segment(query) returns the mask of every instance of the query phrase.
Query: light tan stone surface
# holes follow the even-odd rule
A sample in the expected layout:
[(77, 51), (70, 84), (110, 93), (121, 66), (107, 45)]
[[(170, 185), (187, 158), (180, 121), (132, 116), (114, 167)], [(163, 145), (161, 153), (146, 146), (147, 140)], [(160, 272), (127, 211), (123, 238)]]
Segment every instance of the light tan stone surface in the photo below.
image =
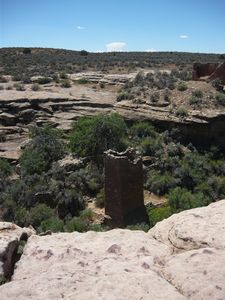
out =
[(32, 235), (29, 239), (23, 255), (16, 268), (12, 281), (0, 286), (0, 294), (3, 299), (72, 299), (81, 300), (85, 299), (124, 300), (129, 299), (133, 300), (140, 299), (152, 300), (161, 299), (211, 299), (225, 299), (225, 272), (223, 267), (225, 262), (224, 226), (225, 214), (225, 199), (207, 207), (190, 210), (177, 214), (158, 224), (147, 233), (142, 232), (117, 229), (101, 233), (90, 232), (84, 233), (61, 233), (43, 237)]

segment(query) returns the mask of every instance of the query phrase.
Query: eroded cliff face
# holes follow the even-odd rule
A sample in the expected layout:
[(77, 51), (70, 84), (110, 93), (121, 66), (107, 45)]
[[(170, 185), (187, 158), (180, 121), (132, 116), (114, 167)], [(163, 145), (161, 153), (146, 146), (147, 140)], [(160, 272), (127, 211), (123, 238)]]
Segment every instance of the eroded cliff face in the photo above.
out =
[(21, 259), (17, 264), (12, 281), (1, 286), (0, 293), (2, 299), (75, 299), (79, 300), (84, 299), (117, 299), (155, 299), (225, 299), (225, 271), (223, 267), (225, 262), (225, 199), (205, 207), (194, 209), (177, 214), (159, 223), (147, 233), (142, 232), (117, 229), (101, 233), (92, 232), (82, 233), (61, 233), (44, 236), (33, 235), (29, 238)]
[[(122, 115), (126, 119), (130, 121), (145, 120), (160, 126), (164, 129), (173, 128), (179, 128), (186, 139), (190, 142), (200, 142), (208, 145), (211, 141), (222, 144), (223, 140), (221, 137), (225, 130), (225, 114), (224, 107), (216, 105), (210, 98), (211, 96), (215, 97), (216, 91), (208, 82), (192, 81), (187, 82), (188, 86), (188, 90), (183, 92), (179, 92), (175, 89), (171, 98), (171, 103), (167, 102), (151, 103), (145, 99), (139, 103), (136, 98), (132, 101), (128, 100), (117, 102), (117, 92), (126, 82), (134, 80), (136, 73), (108, 75), (94, 72), (89, 72), (80, 74), (73, 74), (70, 76), (71, 82), (84, 78), (90, 83), (83, 85), (75, 84), (66, 89), (51, 83), (43, 86), (40, 91), (32, 91), (30, 85), (26, 85), (26, 91), (8, 90), (5, 88), (0, 95), (0, 156), (12, 160), (18, 160), (21, 153), (21, 147), (28, 138), (28, 125), (36, 125), (40, 126), (47, 123), (51, 123), (56, 127), (67, 131), (71, 129), (72, 122), (81, 116), (90, 116), (98, 114), (107, 114), (111, 112), (116, 112)], [(195, 107), (188, 104), (188, 100), (192, 91), (199, 90), (204, 91), (204, 99), (203, 104), (199, 107)], [(181, 117), (176, 114), (180, 107), (185, 107), (188, 114), (186, 117)], [(99, 84), (104, 84), (105, 88), (99, 88)]]

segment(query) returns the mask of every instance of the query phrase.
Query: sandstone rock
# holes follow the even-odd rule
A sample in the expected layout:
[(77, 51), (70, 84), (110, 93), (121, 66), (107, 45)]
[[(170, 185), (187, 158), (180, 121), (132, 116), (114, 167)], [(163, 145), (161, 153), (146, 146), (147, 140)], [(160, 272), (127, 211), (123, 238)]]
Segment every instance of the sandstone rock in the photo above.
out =
[(16, 125), (16, 117), (13, 115), (9, 113), (1, 113), (0, 116), (0, 123), (6, 126), (11, 126)]
[(185, 299), (176, 289), (150, 268), (154, 265), (153, 257), (160, 257), (170, 254), (170, 247), (162, 245), (153, 239), (146, 239), (146, 234), (143, 232), (133, 232), (126, 230), (113, 230), (102, 234), (91, 232), (82, 234), (76, 233), (64, 233), (41, 237), (35, 236), (30, 238), (23, 255), (23, 259), (19, 262), (12, 282), (4, 285), (0, 289), (1, 296), (11, 299), (26, 299), (29, 295), (29, 299), (59, 299), (63, 297), (66, 299), (128, 299), (158, 299)]
[(163, 243), (173, 247), (175, 252), (185, 251), (189, 250), (202, 248), (207, 247), (212, 247), (217, 249), (221, 249), (225, 250), (225, 236), (224, 232), (225, 226), (225, 200), (222, 200), (205, 207), (193, 209), (181, 212), (181, 213), (172, 215), (171, 217), (162, 221), (158, 223), (150, 230), (148, 234)]
[(83, 164), (83, 160), (79, 158), (75, 158), (71, 155), (67, 155), (67, 156), (57, 162), (61, 168), (65, 170), (66, 172), (75, 171), (79, 169)]
[(179, 291), (189, 299), (199, 300), (200, 299), (225, 299), (225, 284), (224, 280), (225, 276), (225, 268), (223, 267), (225, 263), (225, 251), (212, 248), (202, 248), (204, 249), (193, 250), (171, 256), (166, 260), (165, 265), (161, 272), (162, 276), (175, 287)]
[(6, 222), (0, 222), (0, 277), (10, 278), (13, 272), (16, 259), (16, 253), (19, 245), (19, 241), (22, 240), (27, 240), (27, 238), (33, 234), (35, 234), (35, 230), (28, 228), (21, 228), (18, 226), (14, 224)]
[(32, 235), (29, 239), (21, 259), (17, 264), (12, 281), (1, 286), (0, 293), (2, 299), (22, 300), (27, 299), (74, 299), (78, 300), (95, 299), (109, 300), (164, 299), (172, 300), (177, 299), (200, 299), (204, 300), (219, 299), (225, 299), (225, 272), (223, 267), (225, 262), (225, 244), (224, 240), (225, 218), (225, 200), (211, 204), (207, 207), (199, 208), (183, 212), (172, 216), (166, 220), (159, 223), (152, 229), (148, 233), (118, 229), (100, 233), (93, 232), (81, 233), (63, 233), (41, 236)]

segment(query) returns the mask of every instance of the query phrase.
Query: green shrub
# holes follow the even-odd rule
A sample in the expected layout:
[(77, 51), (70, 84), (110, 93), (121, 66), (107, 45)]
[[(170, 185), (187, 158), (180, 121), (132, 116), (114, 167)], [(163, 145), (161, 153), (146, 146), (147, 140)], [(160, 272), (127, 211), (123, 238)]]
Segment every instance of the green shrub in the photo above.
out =
[(197, 105), (201, 103), (201, 99), (196, 97), (197, 96), (191, 96), (189, 99), (189, 104), (192, 105)]
[(91, 221), (93, 218), (93, 213), (91, 209), (85, 208), (87, 209), (85, 209), (80, 212), (80, 215), (79, 215), (82, 220)]
[(173, 212), (189, 209), (202, 206), (207, 205), (207, 200), (203, 193), (199, 193), (193, 194), (188, 190), (185, 188), (177, 187), (169, 192), (169, 204)]
[(89, 223), (85, 220), (81, 218), (77, 217), (75, 217), (70, 220), (66, 222), (65, 226), (65, 230), (69, 232), (75, 232), (73, 231), (83, 232), (87, 231)]
[(100, 224), (91, 224), (89, 227), (89, 231), (93, 231), (100, 232), (106, 231), (108, 229), (106, 227)]
[(30, 130), (30, 135), (32, 139), (29, 145), (28, 146), (29, 149), (36, 151), (39, 155), (43, 157), (44, 161), (46, 162), (48, 166), (54, 161), (56, 161), (63, 157), (63, 156), (65, 152), (65, 146), (62, 139), (62, 132), (57, 129), (52, 128), (50, 125), (47, 125), (43, 127), (32, 127)]
[(17, 91), (25, 91), (26, 90), (24, 84), (21, 84), (17, 83), (13, 85), (15, 86), (13, 87), (15, 87)]
[(95, 164), (91, 163), (88, 164), (88, 165), (83, 168), (81, 168), (73, 173), (68, 177), (68, 184), (72, 185), (78, 190), (84, 194), (93, 197), (99, 192), (103, 185), (103, 171), (100, 167), (98, 168)]
[(40, 89), (40, 87), (38, 83), (34, 83), (31, 88), (33, 91), (39, 91)]
[(32, 82), (31, 78), (27, 75), (26, 75), (24, 76), (23, 76), (22, 80), (24, 84), (28, 84), (32, 83)]
[(61, 72), (60, 74), (60, 78), (66, 80), (64, 79), (68, 79), (68, 76), (65, 72)]
[(66, 79), (62, 81), (61, 86), (61, 87), (66, 88), (70, 88), (71, 86), (71, 84), (69, 80), (67, 79)]
[(124, 146), (123, 143), (123, 138), (125, 135), (127, 130), (126, 125), (122, 117), (114, 113), (110, 115), (100, 115), (92, 117), (83, 117), (78, 120), (78, 122), (74, 124), (73, 130), (70, 137), (70, 146), (73, 152), (82, 157), (89, 156), (96, 157), (103, 154), (103, 152), (109, 149), (122, 150)]
[(41, 204), (37, 204), (36, 206), (31, 208), (30, 213), (30, 220), (32, 225), (36, 228), (40, 226), (42, 222), (53, 217), (54, 217), (54, 210), (47, 206), (46, 204), (42, 203)]
[(144, 223), (138, 223), (133, 225), (129, 225), (125, 228), (131, 230), (136, 230), (134, 231), (138, 230), (147, 232), (150, 228), (148, 224)]
[(25, 149), (22, 154), (20, 158), (20, 163), (21, 169), (23, 173), (32, 175), (35, 174), (40, 174), (44, 171), (45, 171), (47, 167), (47, 163), (42, 154), (35, 150), (31, 149)]
[(128, 99), (129, 98), (129, 94), (125, 91), (120, 91), (117, 96), (117, 100), (118, 102), (124, 100)]
[(154, 92), (151, 96), (150, 98), (151, 102), (156, 103), (160, 100), (160, 96), (159, 92)]
[(22, 79), (22, 75), (20, 74), (14, 74), (16, 75), (12, 76), (12, 81), (21, 81)]
[(139, 146), (139, 149), (142, 155), (145, 155), (152, 156), (156, 155), (157, 151), (161, 150), (162, 148), (162, 143), (160, 139), (160, 138), (155, 139), (146, 137), (148, 138), (146, 138), (142, 139)]
[(152, 227), (158, 222), (162, 221), (162, 220), (167, 218), (171, 216), (172, 214), (172, 212), (170, 206), (165, 206), (161, 207), (152, 207), (148, 209), (148, 213), (151, 227)]
[(133, 140), (134, 139), (140, 139), (149, 137), (154, 138), (157, 136), (157, 133), (153, 125), (150, 124), (146, 122), (137, 122), (139, 123), (135, 123), (130, 129), (129, 132)]
[(103, 208), (105, 204), (105, 191), (103, 187), (97, 195), (96, 198), (95, 203), (97, 207)]
[[(54, 82), (55, 81), (57, 83), (59, 83), (60, 82), (59, 77), (59, 75), (57, 74), (53, 74), (52, 78)], [(65, 77), (65, 79), (66, 79), (66, 78)]]
[(177, 85), (177, 90), (182, 91), (184, 91), (188, 89), (187, 85), (183, 82), (179, 82)]
[(192, 91), (192, 96), (199, 98), (202, 98), (203, 96), (203, 92), (202, 91), (197, 89), (197, 90)]
[(216, 96), (216, 100), (218, 104), (225, 106), (225, 94), (221, 93), (217, 93)]
[(31, 54), (31, 49), (29, 48), (24, 48), (23, 50), (23, 54)]
[(0, 83), (5, 83), (9, 81), (7, 78), (1, 75), (0, 76)]
[(100, 83), (99, 85), (101, 89), (104, 89), (105, 87), (105, 83), (101, 82)]
[(80, 53), (81, 56), (88, 56), (89, 53), (87, 53), (89, 52), (85, 50), (81, 50)]
[(178, 117), (184, 118), (188, 116), (188, 112), (185, 108), (181, 107), (177, 109), (176, 114)]
[(170, 173), (166, 172), (163, 174), (162, 174), (158, 171), (153, 170), (148, 173), (147, 178), (146, 185), (145, 183), (146, 188), (157, 195), (163, 195), (167, 193), (170, 189), (175, 187), (177, 183), (176, 179)]
[(77, 82), (79, 84), (87, 84), (89, 81), (85, 78), (80, 78), (82, 79), (78, 79)]
[(52, 78), (48, 77), (41, 77), (39, 78), (38, 79), (38, 84), (42, 84), (41, 85), (43, 84), (47, 84), (51, 82), (52, 80)]
[(14, 211), (14, 221), (17, 225), (22, 227), (27, 226), (29, 225), (30, 221), (30, 216), (28, 210), (24, 207), (22, 207), (18, 205)]
[(0, 157), (0, 178), (1, 180), (6, 178), (7, 177), (12, 174), (12, 168), (10, 164), (6, 159), (1, 159)]
[(40, 227), (41, 231), (45, 231), (49, 230), (53, 232), (63, 232), (64, 230), (64, 225), (63, 221), (58, 218), (59, 217), (54, 216), (52, 217), (50, 217), (50, 218), (43, 221), (41, 223)]

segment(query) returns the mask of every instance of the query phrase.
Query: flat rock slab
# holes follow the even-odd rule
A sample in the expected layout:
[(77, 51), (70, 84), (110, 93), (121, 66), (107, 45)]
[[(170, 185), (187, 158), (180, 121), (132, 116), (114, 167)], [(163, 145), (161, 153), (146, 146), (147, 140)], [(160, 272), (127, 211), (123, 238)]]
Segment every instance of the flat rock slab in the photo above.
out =
[(68, 299), (136, 299), (164, 299), (169, 296), (173, 299), (185, 299), (175, 288), (154, 271), (154, 257), (159, 257), (171, 254), (171, 249), (167, 246), (162, 245), (157, 241), (153, 239), (148, 239), (146, 233), (142, 232), (132, 232), (128, 230), (112, 230), (112, 231), (101, 233), (90, 232), (82, 234), (78, 233), (62, 233), (44, 237), (34, 236), (30, 238), (22, 259), (18, 264), (15, 273), (13, 282), (3, 285), (0, 289), (1, 295), (8, 299), (52, 299), (59, 299), (63, 298)]

